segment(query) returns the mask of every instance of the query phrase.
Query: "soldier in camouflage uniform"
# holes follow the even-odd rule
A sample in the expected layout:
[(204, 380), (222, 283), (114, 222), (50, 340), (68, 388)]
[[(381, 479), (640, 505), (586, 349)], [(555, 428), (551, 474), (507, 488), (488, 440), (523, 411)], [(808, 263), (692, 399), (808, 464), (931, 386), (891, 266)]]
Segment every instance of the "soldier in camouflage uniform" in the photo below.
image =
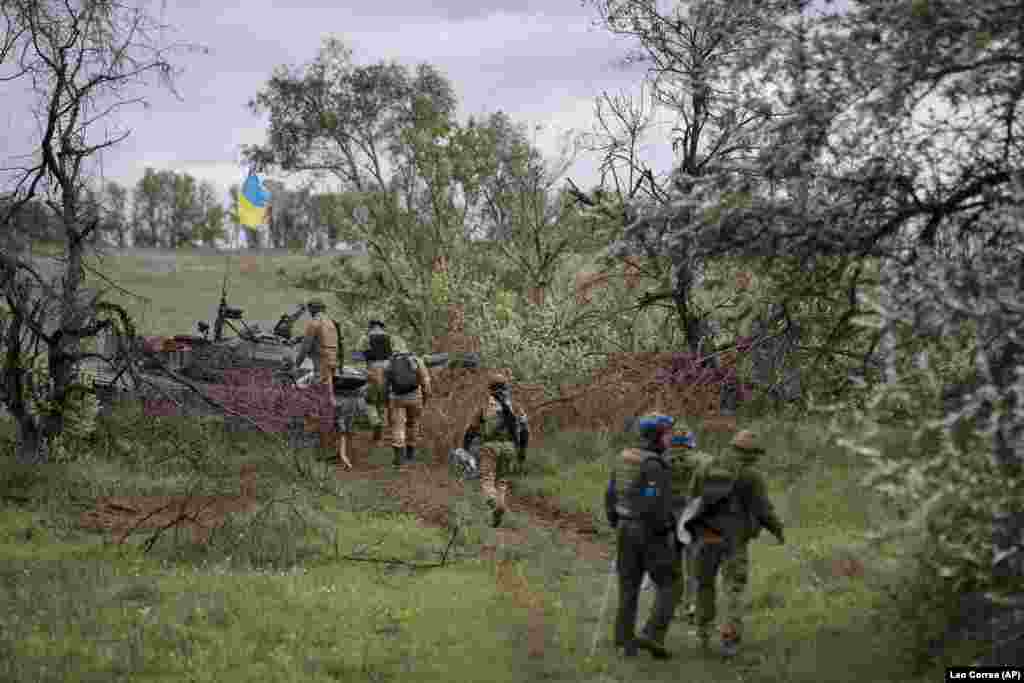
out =
[[(482, 490), (488, 505), (492, 512), (492, 526), (499, 526), (506, 510), (507, 478), (514, 456), (520, 466), (525, 458), (524, 449), (518, 447), (508, 430), (502, 415), (502, 400), (512, 409), (508, 390), (508, 379), (502, 372), (490, 372), (487, 378), (490, 395), (486, 403), (474, 416), (465, 433), (463, 448), (474, 456), (478, 464)], [(524, 418), (521, 412), (515, 417)]]
[(693, 496), (707, 496), (708, 485), (713, 473), (725, 471), (732, 479), (732, 493), (722, 501), (728, 501), (720, 511), (697, 523), (700, 534), (695, 542), (692, 563), (697, 578), (697, 632), (701, 647), (706, 650), (710, 647), (711, 630), (716, 616), (716, 579), (720, 569), (725, 597), (724, 619), (720, 629), (723, 655), (734, 656), (742, 640), (745, 591), (749, 575), (748, 544), (758, 536), (762, 528), (768, 529), (780, 543), (784, 543), (783, 525), (767, 495), (767, 488), (763, 477), (754, 467), (764, 452), (758, 436), (750, 431), (741, 431), (732, 440), (732, 454), (723, 455), (698, 470), (691, 492)]

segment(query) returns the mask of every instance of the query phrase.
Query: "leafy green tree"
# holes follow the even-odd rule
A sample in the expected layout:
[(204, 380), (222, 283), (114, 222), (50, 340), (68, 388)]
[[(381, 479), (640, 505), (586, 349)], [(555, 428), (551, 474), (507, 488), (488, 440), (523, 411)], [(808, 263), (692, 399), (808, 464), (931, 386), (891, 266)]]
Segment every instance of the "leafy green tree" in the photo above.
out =
[(399, 321), (423, 345), (433, 336), (439, 323), (437, 308), (431, 304), (432, 264), (442, 255), (452, 259), (464, 249), (474, 205), (479, 199), (479, 184), (474, 162), (481, 137), (455, 123), (456, 99), (450, 82), (434, 68), (423, 63), (412, 70), (392, 62), (358, 66), (352, 63), (350, 50), (337, 39), (328, 38), (314, 60), (301, 69), (278, 68), (251, 105), (254, 112), (270, 114), (268, 145), (247, 149), (248, 158), (261, 167), (275, 166), (286, 172), (310, 171), (334, 178), (339, 183), (338, 203), (331, 209), (341, 240), (366, 243), (372, 265), (370, 274), (358, 272), (351, 263), (341, 260), (333, 273), (316, 275), (321, 287), (338, 291), (350, 311), (366, 307), (367, 294), (392, 301)]
[(103, 201), (105, 209), (105, 216), (103, 224), (103, 229), (106, 234), (114, 239), (118, 248), (123, 249), (127, 246), (127, 238), (129, 233), (127, 215), (127, 205), (128, 193), (127, 188), (114, 181), (108, 181), (103, 188)]
[(206, 246), (226, 238), (226, 227), (227, 212), (222, 204), (217, 198), (217, 189), (210, 181), (203, 181), (198, 185), (196, 203), (201, 218), (194, 232), (195, 238), (201, 240)]
[(158, 247), (162, 242), (162, 225), (161, 221), (163, 200), (161, 178), (154, 169), (147, 167), (133, 190), (133, 241), (136, 246)]
[[(655, 224), (665, 225), (665, 237), (706, 262), (719, 258), (790, 259), (772, 273), (781, 291), (792, 291), (845, 263), (844, 295), (829, 289), (829, 326), (867, 324), (854, 363), (865, 363), (887, 327), (894, 332), (890, 358), (896, 382), (871, 386), (855, 439), (847, 434), (850, 424), (841, 420), (836, 432), (878, 464), (873, 482), (897, 504), (918, 512), (916, 532), (928, 534), (926, 564), (953, 589), (1020, 590), (1024, 569), (1024, 512), (1020, 490), (1024, 452), (1021, 367), (1024, 362), (1020, 301), (1024, 299), (1020, 174), (1024, 153), (1019, 134), (1024, 56), (1018, 36), (1024, 13), (1020, 3), (859, 0), (842, 15), (807, 17), (789, 33), (787, 48), (770, 53), (761, 71), (765, 90), (774, 92), (781, 107), (756, 150), (757, 183), (724, 169), (695, 177), (626, 230), (643, 235)], [(886, 452), (860, 436), (874, 433), (874, 428), (902, 425), (918, 434), (914, 447)], [(835, 344), (822, 334), (822, 346), (836, 359)], [(836, 406), (843, 416), (854, 414), (848, 401)], [(962, 430), (983, 438), (965, 440)]]
[(529, 139), (524, 124), (515, 124), (505, 112), (496, 112), (478, 125), (470, 119), (469, 129), (481, 139), (482, 149), (475, 160), (482, 200), (481, 211), (486, 220), (487, 236), (511, 268), (509, 274), (524, 295), (531, 290), (548, 290), (556, 273), (567, 257), (587, 244), (590, 234), (568, 194), (555, 188), (575, 158), (567, 148), (556, 163), (548, 163), (540, 151)]

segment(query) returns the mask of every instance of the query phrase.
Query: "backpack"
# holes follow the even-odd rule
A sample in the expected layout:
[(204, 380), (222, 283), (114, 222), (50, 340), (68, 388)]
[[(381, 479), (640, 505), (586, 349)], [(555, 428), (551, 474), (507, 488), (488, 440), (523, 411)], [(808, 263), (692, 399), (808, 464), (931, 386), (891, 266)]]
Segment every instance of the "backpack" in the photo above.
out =
[(390, 336), (382, 332), (370, 334), (368, 338), (369, 344), (369, 348), (365, 358), (369, 361), (384, 361), (389, 359), (392, 353), (392, 346)]
[(418, 364), (412, 353), (403, 353), (392, 356), (388, 374), (391, 391), (398, 395), (411, 393), (419, 387)]
[(654, 455), (645, 457), (632, 480), (627, 485), (624, 496), (632, 518), (647, 523), (650, 528), (660, 531), (672, 524), (671, 502), (671, 470), (661, 457)]
[(748, 513), (738, 486), (739, 467), (717, 458), (696, 473), (699, 482), (698, 496), (688, 507), (688, 511), (684, 516), (688, 518), (685, 523), (686, 529), (696, 535), (702, 528), (711, 530), (720, 535), (734, 538), (746, 524)]

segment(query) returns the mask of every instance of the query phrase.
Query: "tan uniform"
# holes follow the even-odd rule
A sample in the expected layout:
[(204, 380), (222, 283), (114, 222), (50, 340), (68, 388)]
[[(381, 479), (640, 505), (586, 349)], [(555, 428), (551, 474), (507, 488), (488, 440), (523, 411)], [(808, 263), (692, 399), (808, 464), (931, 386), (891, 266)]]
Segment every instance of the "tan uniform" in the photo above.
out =
[(330, 384), (333, 390), (333, 382), (334, 374), (338, 366), (338, 347), (339, 341), (333, 321), (321, 318), (316, 318), (307, 322), (304, 334), (306, 341), (310, 343), (309, 354), (312, 359), (315, 373), (321, 383)]
[[(296, 362), (301, 365), (307, 355), (311, 358), (318, 384), (326, 385), (331, 407), (338, 407), (334, 391), (334, 374), (338, 367), (338, 356), (339, 340), (333, 320), (316, 317), (306, 323), (303, 344)], [(336, 447), (338, 456), (345, 465), (352, 467), (347, 456), (348, 447), (347, 438), (341, 437), (332, 429), (328, 431), (321, 431), (321, 447), (325, 449)]]
[(430, 375), (423, 360), (419, 357), (415, 356), (417, 378), (420, 385), (412, 392), (402, 394), (388, 393), (387, 400), (392, 446), (394, 448), (416, 447), (416, 443), (424, 406), (424, 400), (430, 398), (432, 391)]

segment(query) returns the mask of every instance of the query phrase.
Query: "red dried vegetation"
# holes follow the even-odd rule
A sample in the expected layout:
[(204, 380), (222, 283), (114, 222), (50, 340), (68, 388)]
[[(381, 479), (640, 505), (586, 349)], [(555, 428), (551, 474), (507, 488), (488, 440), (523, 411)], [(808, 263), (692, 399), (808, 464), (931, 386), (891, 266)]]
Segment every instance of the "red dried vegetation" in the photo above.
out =
[(165, 529), (177, 526), (189, 530), (195, 542), (205, 542), (213, 529), (220, 525), (229, 514), (251, 510), (256, 504), (256, 469), (253, 464), (242, 465), (240, 476), (240, 490), (238, 496), (166, 496), (106, 497), (98, 500), (96, 508), (84, 513), (79, 522), (83, 528), (110, 530), (115, 533), (118, 543), (123, 543), (134, 531), (146, 529)]

